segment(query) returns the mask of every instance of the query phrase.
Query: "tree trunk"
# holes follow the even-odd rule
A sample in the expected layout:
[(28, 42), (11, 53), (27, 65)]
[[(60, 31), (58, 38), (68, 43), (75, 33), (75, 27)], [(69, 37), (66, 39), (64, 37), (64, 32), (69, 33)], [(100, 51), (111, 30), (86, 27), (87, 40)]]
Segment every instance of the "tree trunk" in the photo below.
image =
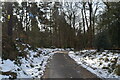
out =
[(81, 12), (82, 14), (83, 26), (84, 36), (83, 37), (84, 39), (83, 44), (83, 48), (85, 48), (85, 43), (86, 39), (85, 32), (85, 22), (83, 9), (82, 10)]
[(92, 36), (92, 3), (90, 2), (88, 2), (89, 8), (89, 17), (90, 21), (89, 32), (89, 43), (88, 44), (89, 48), (92, 48), (92, 40), (93, 42), (92, 38), (93, 34)]
[(7, 26), (8, 30), (8, 35), (12, 40), (13, 30), (12, 32), (13, 26), (13, 9), (12, 4), (13, 3), (9, 2), (7, 4), (7, 12), (8, 22)]
[(83, 8), (85, 16), (85, 19), (87, 28), (88, 30), (88, 23), (86, 13), (85, 4), (87, 3), (83, 3)]

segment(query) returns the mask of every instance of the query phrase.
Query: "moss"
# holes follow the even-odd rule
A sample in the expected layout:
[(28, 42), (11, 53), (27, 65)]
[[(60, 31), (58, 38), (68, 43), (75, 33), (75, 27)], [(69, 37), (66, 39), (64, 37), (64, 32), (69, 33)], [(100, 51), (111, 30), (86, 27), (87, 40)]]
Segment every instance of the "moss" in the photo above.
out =
[(10, 78), (15, 79), (17, 78), (17, 73), (8, 71), (9, 72), (2, 72), (2, 75), (11, 75), (12, 77)]
[(103, 56), (106, 56), (106, 54), (103, 54)]
[(19, 52), (19, 56), (23, 57), (24, 59), (24, 57), (27, 58), (27, 55), (28, 53), (24, 51), (23, 52)]
[(105, 60), (102, 58), (102, 57), (98, 59), (100, 60)]
[(38, 55), (34, 55), (33, 57), (38, 57)]
[(102, 65), (102, 61), (101, 63), (100, 61), (99, 66)]
[(107, 57), (103, 60), (106, 62), (110, 61), (109, 60)]
[(120, 76), (120, 64), (116, 66), (115, 73), (119, 76)]
[(111, 64), (112, 63), (116, 64), (117, 63), (117, 59), (119, 58), (114, 58), (111, 60)]
[(40, 54), (42, 54), (42, 51), (37, 52)]
[(17, 70), (20, 71), (19, 67)]
[(102, 69), (109, 69), (109, 67), (102, 67)]
[(32, 64), (29, 65), (32, 67), (34, 67), (34, 65)]
[(98, 52), (94, 52), (92, 54), (94, 55)]
[(40, 69), (42, 68), (38, 68), (38, 71), (42, 70)]

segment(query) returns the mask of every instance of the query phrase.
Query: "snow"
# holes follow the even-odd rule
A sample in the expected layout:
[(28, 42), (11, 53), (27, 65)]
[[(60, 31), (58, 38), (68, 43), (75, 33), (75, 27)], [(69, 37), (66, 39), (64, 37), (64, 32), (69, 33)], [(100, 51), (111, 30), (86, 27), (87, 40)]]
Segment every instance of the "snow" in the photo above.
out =
[(4, 60), (2, 65), (1, 66), (1, 71), (8, 72), (6, 71), (14, 70), (16, 68), (14, 67), (18, 67), (14, 64), (15, 63), (8, 59), (6, 60)]
[[(0, 65), (0, 70), (3, 72), (10, 72), (8, 71), (12, 72), (17, 73), (17, 76), (15, 77), (20, 78), (41, 78), (43, 75), (46, 67), (46, 63), (47, 64), (49, 59), (51, 59), (55, 52), (55, 51), (60, 50), (64, 50), (62, 49), (57, 49), (59, 48), (54, 49), (44, 48), (37, 48), (37, 50), (36, 51), (30, 50), (27, 48), (26, 47), (23, 51), (27, 52), (27, 56), (25, 57), (18, 57), (19, 62), (15, 61), (12, 61), (9, 59), (1, 61), (3, 60), (0, 58), (0, 63), (3, 63), (1, 64)], [(0, 79), (5, 78), (9, 78), (12, 76), (10, 75), (4, 75), (0, 74)], [(24, 46), (28, 45), (26, 46), (31, 47), (30, 45), (26, 44), (21, 44)], [(22, 52), (20, 48), (20, 47), (15, 48)]]
[(70, 51), (69, 54), (74, 54), (74, 52), (72, 51)]
[[(107, 50), (106, 50), (103, 52), (98, 52), (95, 50), (83, 50), (81, 51), (75, 52), (71, 51), (69, 52), (69, 56), (73, 59), (80, 65), (88, 70), (94, 74), (96, 74), (98, 77), (103, 78), (120, 78), (120, 76), (116, 75), (115, 73), (115, 69), (114, 69), (111, 67), (119, 64), (120, 64), (120, 59), (119, 61), (120, 56), (119, 58), (120, 54), (118, 53), (113, 53)], [(118, 64), (113, 64), (116, 62), (115, 59), (117, 59), (117, 63)]]

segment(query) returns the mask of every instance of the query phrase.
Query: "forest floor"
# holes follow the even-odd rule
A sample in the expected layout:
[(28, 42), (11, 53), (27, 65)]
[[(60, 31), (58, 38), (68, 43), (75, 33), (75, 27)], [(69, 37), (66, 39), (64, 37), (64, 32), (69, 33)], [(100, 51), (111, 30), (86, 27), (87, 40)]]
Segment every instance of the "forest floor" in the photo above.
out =
[[(119, 72), (120, 68), (119, 69), (120, 58), (120, 54), (115, 52), (112, 52), (108, 50), (106, 50), (102, 52), (98, 52), (95, 50), (89, 50), (75, 51), (71, 51), (68, 49), (61, 49), (57, 48), (53, 49), (47, 48), (37, 48), (34, 50), (32, 50), (30, 45), (28, 44), (20, 44), (22, 45), (17, 45), (16, 49), (17, 48), (19, 52), (22, 52), (19, 54), (25, 53), (26, 55), (26, 57), (22, 56), (20, 56), (16, 59), (18, 60), (13, 60), (13, 61), (9, 59), (5, 60), (2, 60), (2, 58), (0, 58), (0, 79), (15, 78), (13, 79), (20, 78), (26, 78), (31, 79), (42, 78), (46, 80), (58, 80), (62, 78), (64, 80), (71, 80), (71, 78), (74, 80), (74, 79), (83, 80), (108, 80), (109, 77), (109, 80), (120, 80)], [(23, 49), (21, 48), (24, 47)], [(20, 47), (21, 46), (23, 47)]]
[(78, 65), (83, 67), (92, 73), (98, 76), (98, 77), (103, 79), (104, 80), (120, 80), (120, 65), (119, 67), (120, 63), (120, 56), (119, 58), (120, 54), (119, 55), (118, 51), (115, 51), (105, 50), (101, 52), (97, 52), (96, 50), (80, 50), (82, 51), (77, 51), (73, 52), (75, 51), (70, 51), (68, 54)]
[(98, 79), (99, 80), (98, 77), (87, 70), (76, 63), (73, 59), (68, 56), (67, 52), (62, 52), (64, 53), (60, 52), (58, 52), (54, 54), (53, 57), (47, 65), (45, 72), (43, 76), (43, 78), (79, 78), (83, 79), (83, 80), (87, 78), (91, 78), (93, 80), (93, 79), (97, 80)]

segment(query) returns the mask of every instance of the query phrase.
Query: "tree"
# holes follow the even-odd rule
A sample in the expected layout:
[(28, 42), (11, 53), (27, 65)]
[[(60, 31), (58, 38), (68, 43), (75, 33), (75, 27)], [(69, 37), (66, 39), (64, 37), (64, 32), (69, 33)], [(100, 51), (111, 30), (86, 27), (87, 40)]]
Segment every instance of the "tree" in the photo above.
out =
[(119, 20), (120, 17), (119, 14), (120, 9), (119, 8), (120, 3), (118, 2), (112, 2), (114, 3), (107, 2), (109, 3), (105, 3), (106, 7), (104, 13), (99, 16), (100, 21), (99, 19), (99, 25), (98, 26), (100, 31), (98, 32), (102, 31), (101, 32), (104, 30), (108, 30), (108, 36), (112, 46), (110, 47), (113, 48), (119, 48), (120, 43), (119, 40), (120, 40), (119, 35), (119, 29), (120, 31), (118, 23), (119, 24), (120, 23)]
[(3, 6), (2, 12), (3, 12), (2, 16), (4, 17), (4, 21), (2, 23), (2, 32), (3, 30), (2, 39), (2, 58), (4, 59), (8, 59), (8, 58), (12, 60), (16, 59), (18, 55), (17, 52), (14, 42), (13, 38), (14, 40), (13, 36), (14, 38), (13, 34), (13, 30), (14, 26), (13, 21), (14, 23), (13, 19), (14, 21), (13, 10), (13, 3), (11, 2), (5, 2), (7, 3), (3, 3), (2, 8)]

